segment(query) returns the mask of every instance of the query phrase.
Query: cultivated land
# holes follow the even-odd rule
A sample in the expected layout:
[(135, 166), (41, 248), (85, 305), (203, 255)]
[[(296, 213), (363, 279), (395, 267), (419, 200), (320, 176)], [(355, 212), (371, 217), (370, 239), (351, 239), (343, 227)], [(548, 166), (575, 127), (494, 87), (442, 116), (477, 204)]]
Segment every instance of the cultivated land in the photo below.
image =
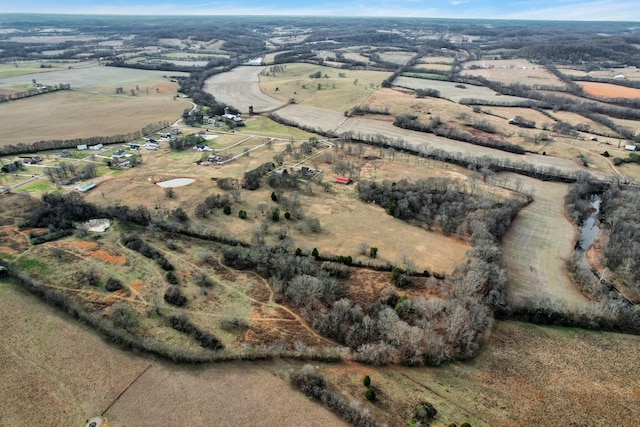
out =
[(602, 98), (630, 98), (635, 99), (640, 98), (640, 89), (629, 88), (605, 83), (587, 82), (580, 82), (579, 84), (588, 94)]

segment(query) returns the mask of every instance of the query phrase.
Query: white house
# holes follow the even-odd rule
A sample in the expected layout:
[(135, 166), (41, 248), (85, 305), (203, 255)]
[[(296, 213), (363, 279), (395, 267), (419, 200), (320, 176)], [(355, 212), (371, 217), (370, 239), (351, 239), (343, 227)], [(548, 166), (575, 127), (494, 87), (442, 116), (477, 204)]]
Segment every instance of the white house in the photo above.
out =
[(87, 150), (88, 148), (89, 147), (85, 144), (81, 144), (83, 145), (77, 145), (77, 149), (80, 150)]
[(625, 145), (624, 149), (630, 151), (636, 151), (637, 147), (636, 145)]
[(87, 147), (91, 150), (101, 150), (104, 146), (105, 145), (101, 144), (102, 143), (91, 146)]

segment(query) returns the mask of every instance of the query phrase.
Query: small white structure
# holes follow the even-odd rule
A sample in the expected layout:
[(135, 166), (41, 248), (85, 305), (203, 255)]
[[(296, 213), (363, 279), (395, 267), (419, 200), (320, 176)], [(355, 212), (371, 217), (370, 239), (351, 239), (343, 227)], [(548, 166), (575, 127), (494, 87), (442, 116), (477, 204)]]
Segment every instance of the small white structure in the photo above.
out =
[(619, 74), (614, 76), (614, 79), (621, 80), (622, 80), (626, 79), (626, 76), (622, 74)]
[(104, 145), (100, 143), (101, 144), (97, 144), (92, 146), (87, 147), (91, 150), (96, 150), (94, 151), (101, 150), (104, 146)]
[(81, 151), (83, 150), (87, 150), (88, 148), (89, 147), (85, 144), (81, 144), (83, 145), (77, 145), (77, 149)]
[(636, 145), (625, 145), (624, 149), (628, 151), (636, 151), (637, 147)]

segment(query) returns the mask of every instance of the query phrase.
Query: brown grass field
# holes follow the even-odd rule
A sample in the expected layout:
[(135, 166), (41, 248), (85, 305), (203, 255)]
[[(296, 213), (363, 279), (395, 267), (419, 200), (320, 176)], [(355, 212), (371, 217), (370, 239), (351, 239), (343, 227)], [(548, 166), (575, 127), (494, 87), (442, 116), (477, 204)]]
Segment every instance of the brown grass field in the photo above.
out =
[(525, 301), (550, 296), (564, 300), (569, 306), (577, 307), (586, 299), (571, 282), (563, 261), (572, 255), (574, 238), (576, 231), (574, 225), (564, 217), (564, 196), (568, 190), (568, 186), (563, 184), (544, 182), (525, 177), (513, 177), (534, 191), (534, 201), (521, 210), (502, 242), (503, 258), (509, 283), (507, 298), (508, 303), (517, 306), (525, 305)]
[(73, 91), (62, 91), (0, 104), (0, 113), (3, 125), (0, 131), (1, 144), (11, 144), (35, 142), (42, 140), (59, 140), (100, 136), (108, 136), (137, 131), (146, 125), (164, 121), (172, 122), (179, 118), (182, 112), (189, 105), (179, 100), (173, 101), (165, 93), (164, 97), (142, 94), (138, 96), (109, 96)]
[[(475, 76), (480, 76), (493, 81), (497, 81), (505, 84), (518, 83), (524, 84), (528, 86), (541, 86), (562, 88), (566, 85), (543, 66), (538, 64), (534, 64), (524, 59), (510, 59), (508, 60), (493, 60), (473, 61), (465, 63), (465, 69), (461, 74)], [(473, 66), (482, 67), (478, 69), (469, 69)]]
[(166, 364), (153, 359), (134, 355), (107, 343), (91, 331), (6, 282), (0, 282), (0, 318), (4, 327), (0, 333), (1, 391), (4, 398), (0, 410), (0, 425), (15, 426), (39, 424), (80, 426), (89, 418), (100, 414), (113, 404), (104, 415), (110, 427), (127, 426), (215, 424), (269, 426), (325, 426), (344, 425), (340, 419), (317, 403), (312, 402), (289, 386), (284, 378), (285, 364), (227, 363), (215, 366), (190, 367)]
[(590, 82), (577, 82), (588, 94), (602, 98), (631, 98), (633, 99), (640, 98), (640, 89), (630, 88), (606, 83)]

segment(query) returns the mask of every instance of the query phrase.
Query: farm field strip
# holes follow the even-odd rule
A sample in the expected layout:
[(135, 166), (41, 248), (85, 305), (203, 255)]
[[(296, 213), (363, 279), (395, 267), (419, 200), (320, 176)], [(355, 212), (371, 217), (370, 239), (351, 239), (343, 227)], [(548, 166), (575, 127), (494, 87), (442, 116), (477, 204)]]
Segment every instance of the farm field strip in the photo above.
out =
[(564, 217), (564, 197), (569, 187), (565, 184), (539, 181), (531, 178), (509, 174), (499, 174), (519, 180), (534, 191), (534, 201), (520, 211), (504, 238), (502, 243), (503, 259), (506, 269), (509, 285), (507, 292), (507, 303), (516, 306), (523, 306), (527, 300), (540, 300), (546, 297), (555, 297), (563, 300), (572, 308), (577, 308), (587, 300), (572, 283), (563, 261), (572, 256), (575, 227)]
[(395, 139), (401, 138), (416, 149), (427, 148), (444, 150), (450, 153), (468, 154), (479, 157), (487, 155), (493, 158), (509, 160), (515, 162), (525, 162), (542, 167), (555, 167), (567, 171), (577, 171), (581, 169), (576, 164), (570, 160), (534, 154), (519, 155), (495, 149), (452, 140), (430, 134), (399, 128), (388, 122), (361, 118), (350, 118), (338, 129), (338, 133), (349, 132), (371, 136), (382, 135)]
[(503, 95), (483, 86), (464, 85), (465, 88), (456, 87), (456, 83), (446, 81), (422, 79), (417, 78), (400, 76), (394, 80), (393, 85), (407, 88), (415, 90), (420, 89), (433, 89), (438, 90), (443, 98), (458, 102), (463, 99), (475, 99), (505, 103), (515, 103), (527, 101), (527, 99), (513, 96)]
[(311, 106), (297, 104), (295, 105), (288, 105), (274, 113), (275, 115), (298, 124), (301, 124), (312, 129), (317, 129), (321, 131), (329, 132), (334, 131), (340, 127), (346, 120), (344, 114)]
[[(96, 66), (74, 68), (40, 73), (34, 75), (28, 74), (0, 79), (0, 89), (24, 85), (32, 85), (32, 79), (34, 78), (40, 83), (49, 86), (60, 84), (70, 84), (72, 89), (81, 89), (110, 87), (109, 93), (114, 93), (116, 86), (143, 84), (151, 80), (163, 79), (167, 75), (167, 71), (161, 71), (139, 70), (127, 68), (100, 66)], [(189, 73), (179, 72), (171, 72), (171, 76), (187, 76)]]

